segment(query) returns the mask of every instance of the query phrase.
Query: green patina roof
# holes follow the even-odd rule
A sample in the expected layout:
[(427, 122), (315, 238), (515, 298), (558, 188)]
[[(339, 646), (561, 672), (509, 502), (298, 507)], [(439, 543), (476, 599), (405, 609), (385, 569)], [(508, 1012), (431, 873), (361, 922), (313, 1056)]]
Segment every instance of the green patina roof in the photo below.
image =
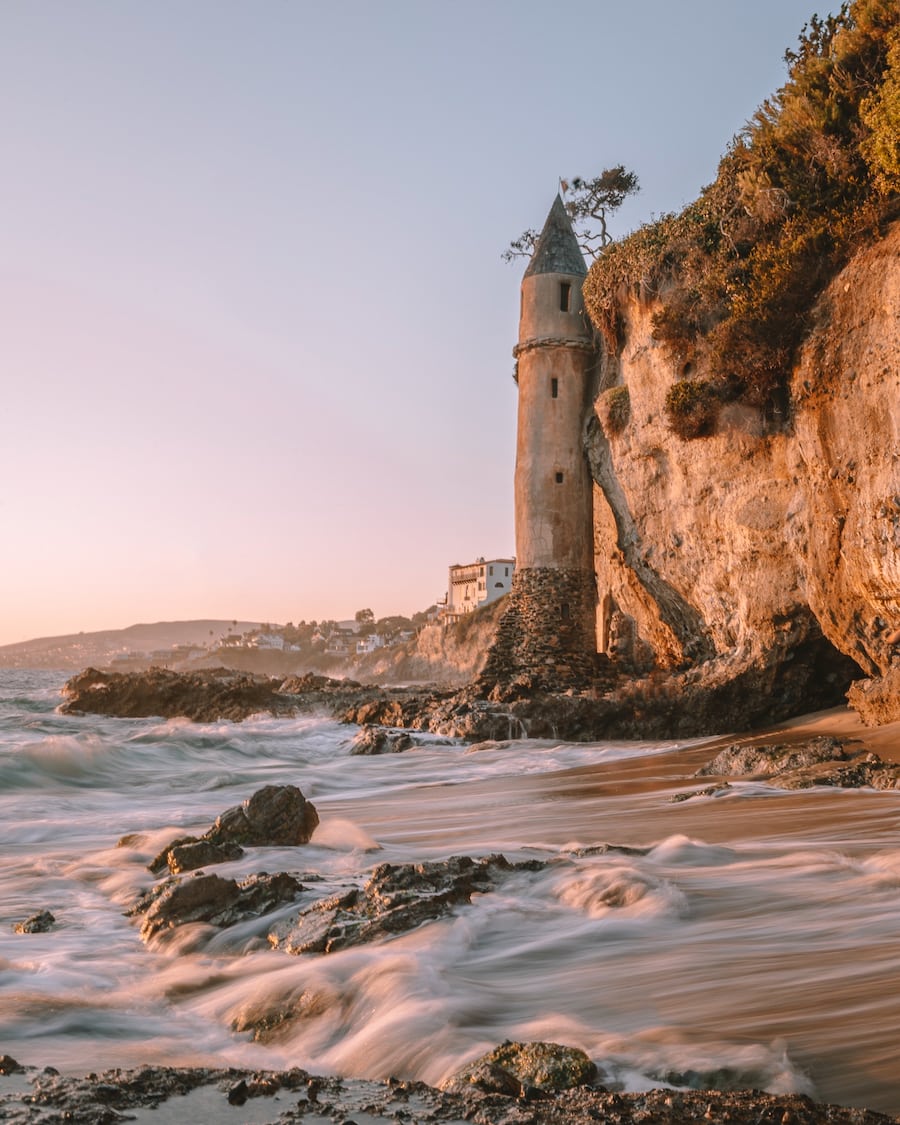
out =
[(558, 273), (586, 277), (587, 271), (584, 260), (572, 227), (571, 221), (559, 195), (557, 195), (551, 208), (543, 229), (538, 239), (529, 265), (525, 272), (524, 277), (546, 273)]

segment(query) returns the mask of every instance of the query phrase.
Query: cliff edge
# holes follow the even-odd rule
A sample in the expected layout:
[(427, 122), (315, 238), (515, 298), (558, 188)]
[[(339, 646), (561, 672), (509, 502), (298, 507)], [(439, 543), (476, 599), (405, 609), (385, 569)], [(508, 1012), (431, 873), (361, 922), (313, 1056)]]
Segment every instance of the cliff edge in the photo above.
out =
[(654, 665), (674, 669), (703, 664), (709, 679), (733, 679), (754, 668), (775, 680), (794, 679), (793, 691), (809, 705), (829, 685), (832, 693), (861, 672), (870, 680), (854, 689), (850, 702), (874, 723), (900, 718), (900, 241), (900, 222), (881, 239), (858, 252), (825, 290), (812, 311), (811, 328), (793, 366), (789, 391), (780, 410), (736, 401), (723, 404), (706, 437), (686, 441), (673, 434), (666, 409), (668, 391), (685, 373), (654, 335), (654, 317), (662, 305), (633, 293), (620, 299), (620, 348), (604, 360), (584, 438), (594, 481), (595, 563), (601, 600), (601, 640), (637, 671)]

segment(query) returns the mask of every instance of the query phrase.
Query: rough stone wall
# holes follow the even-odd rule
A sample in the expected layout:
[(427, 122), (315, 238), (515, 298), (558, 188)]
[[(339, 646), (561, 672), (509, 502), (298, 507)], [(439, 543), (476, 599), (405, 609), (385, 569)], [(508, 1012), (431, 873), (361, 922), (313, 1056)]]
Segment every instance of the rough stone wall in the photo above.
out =
[(512, 590), (492, 648), (482, 674), (482, 681), (503, 683), (523, 672), (537, 679), (543, 687), (555, 689), (591, 686), (598, 673), (595, 633), (595, 604), (596, 592), (593, 571), (549, 568), (532, 568), (515, 571)]
[[(663, 667), (694, 666), (711, 659), (736, 665), (791, 660), (793, 653), (830, 643), (875, 676), (900, 660), (900, 224), (881, 243), (860, 253), (832, 284), (815, 310), (815, 327), (796, 368), (791, 389), (792, 415), (777, 429), (758, 410), (733, 404), (724, 408), (714, 435), (685, 443), (669, 431), (664, 410), (666, 393), (679, 373), (651, 332), (654, 305), (633, 299), (624, 304), (625, 341), (619, 358), (607, 362), (585, 441), (594, 481), (595, 562), (600, 596), (612, 608), (633, 618), (639, 635)], [(608, 387), (627, 385), (631, 407), (627, 422), (619, 431), (608, 424)]]

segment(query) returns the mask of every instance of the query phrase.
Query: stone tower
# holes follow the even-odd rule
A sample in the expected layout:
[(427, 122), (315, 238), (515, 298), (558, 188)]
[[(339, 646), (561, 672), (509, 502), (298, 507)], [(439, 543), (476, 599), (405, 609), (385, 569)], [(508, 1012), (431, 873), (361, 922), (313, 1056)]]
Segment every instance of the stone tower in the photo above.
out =
[(522, 281), (519, 339), (513, 353), (517, 360), (518, 416), (515, 485), (516, 567), (511, 600), (484, 673), (499, 674), (502, 666), (538, 674), (553, 687), (589, 681), (596, 669), (596, 583), (594, 574), (591, 476), (584, 450), (583, 431), (591, 404), (591, 378), (596, 359), (591, 329), (584, 313), (582, 287), (587, 270), (567, 212), (557, 195)]

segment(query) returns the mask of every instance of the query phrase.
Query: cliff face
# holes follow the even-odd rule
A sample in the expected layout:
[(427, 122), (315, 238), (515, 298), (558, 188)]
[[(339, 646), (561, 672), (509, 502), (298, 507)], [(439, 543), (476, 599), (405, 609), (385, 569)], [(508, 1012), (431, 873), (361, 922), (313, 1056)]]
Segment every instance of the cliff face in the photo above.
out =
[[(881, 242), (859, 253), (833, 282), (816, 306), (812, 331), (792, 378), (790, 418), (773, 420), (747, 405), (726, 404), (712, 436), (684, 442), (670, 432), (664, 409), (666, 392), (680, 374), (650, 331), (655, 306), (632, 298), (623, 304), (624, 344), (618, 357), (606, 361), (584, 439), (594, 479), (595, 561), (602, 604), (601, 635), (637, 661), (675, 667), (711, 660), (728, 675), (753, 666), (775, 668), (803, 659), (815, 674), (841, 674), (831, 646), (854, 660), (865, 675), (883, 677), (900, 658), (900, 233), (899, 224)], [(618, 385), (628, 388), (630, 410), (624, 427), (609, 424)]]
[(453, 626), (429, 625), (422, 629), (416, 639), (406, 646), (378, 650), (355, 665), (347, 674), (363, 680), (391, 683), (434, 681), (446, 686), (462, 686), (475, 678), (482, 668), (495, 637), (499, 620), (506, 607), (507, 599), (501, 598), (462, 618)]

